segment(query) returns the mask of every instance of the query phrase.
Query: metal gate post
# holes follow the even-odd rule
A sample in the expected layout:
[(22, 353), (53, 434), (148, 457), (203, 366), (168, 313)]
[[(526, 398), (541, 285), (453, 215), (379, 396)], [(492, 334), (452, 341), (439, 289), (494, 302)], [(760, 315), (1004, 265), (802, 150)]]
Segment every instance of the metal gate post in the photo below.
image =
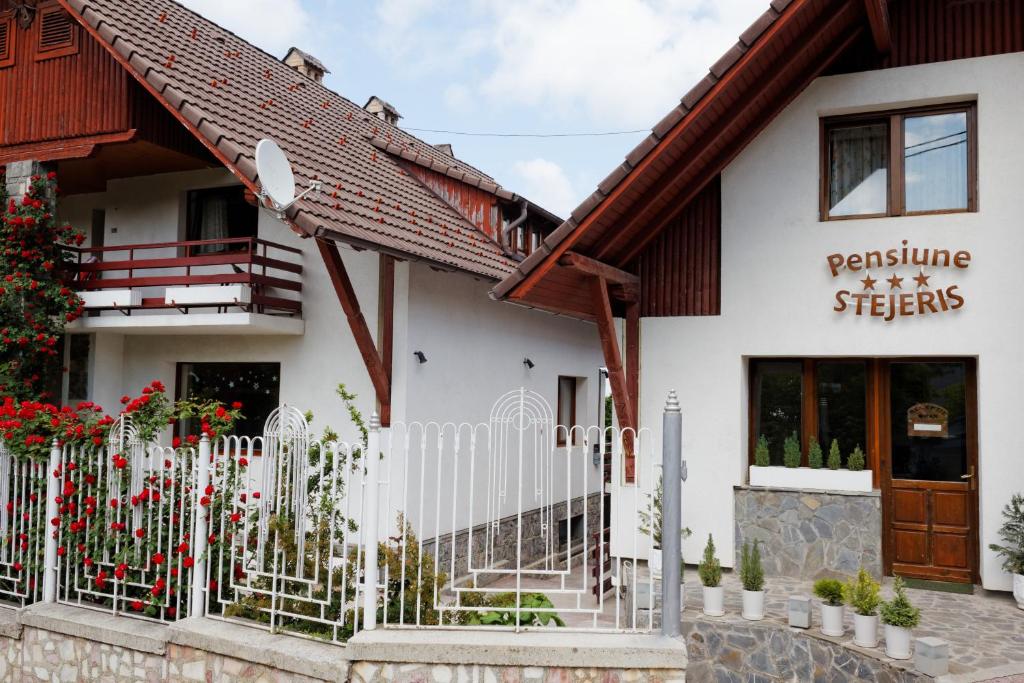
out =
[(207, 581), (207, 560), (206, 555), (209, 533), (208, 518), (209, 510), (201, 501), (210, 482), (211, 476), (211, 446), (209, 437), (204, 433), (199, 442), (196, 484), (193, 499), (193, 513), (195, 522), (192, 548), (194, 560), (191, 589), (189, 616), (205, 616)]
[(58, 506), (57, 499), (61, 494), (61, 483), (63, 479), (63, 470), (60, 477), (57, 473), (61, 466), (61, 458), (62, 452), (57, 439), (54, 437), (51, 448), (45, 488), (46, 502), (46, 518), (44, 530), (43, 602), (51, 603), (56, 602), (57, 590), (57, 559), (58, 541), (56, 537), (58, 532), (58, 527), (52, 523), (58, 516)]
[(675, 390), (669, 392), (663, 415), (662, 464), (662, 481), (663, 485), (661, 542), (663, 555), (662, 580), (662, 636), (675, 637), (680, 635), (681, 607), (680, 582), (681, 578), (681, 480), (682, 476), (681, 431), (682, 415)]
[(377, 604), (378, 570), (378, 544), (379, 534), (378, 529), (380, 446), (380, 422), (378, 414), (374, 412), (371, 416), (368, 427), (367, 448), (364, 456), (365, 468), (364, 491), (365, 515), (362, 526), (365, 542), (364, 563), (363, 630), (375, 630), (377, 623), (376, 609)]

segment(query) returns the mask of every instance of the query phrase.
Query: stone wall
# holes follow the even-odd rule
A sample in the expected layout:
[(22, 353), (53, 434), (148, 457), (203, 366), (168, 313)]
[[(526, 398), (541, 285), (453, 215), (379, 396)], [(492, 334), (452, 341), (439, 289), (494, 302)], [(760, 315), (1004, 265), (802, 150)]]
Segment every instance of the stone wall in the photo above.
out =
[(858, 681), (882, 683), (924, 683), (932, 678), (908, 669), (895, 667), (886, 661), (871, 657), (839, 644), (817, 637), (811, 633), (769, 623), (738, 623), (734, 621), (684, 620), (683, 633), (686, 640), (688, 661), (687, 681), (761, 681), (765, 683), (779, 681), (830, 681), (838, 683)]
[(658, 669), (612, 669), (588, 667), (559, 667), (446, 664), (399, 664), (362, 661), (353, 665), (351, 683), (460, 683), (464, 682), (507, 683), (604, 683), (611, 681), (628, 681), (638, 683), (685, 683), (686, 679), (684, 670)]
[(734, 495), (736, 566), (739, 567), (739, 553), (745, 541), (760, 540), (765, 573), (769, 576), (783, 576), (802, 579), (854, 576), (861, 565), (878, 579), (882, 573), (882, 515), (880, 494), (876, 491), (869, 494), (848, 494), (836, 492), (745, 487), (736, 487)]
[[(441, 537), (440, 551), (435, 550), (435, 539), (424, 539), (424, 552), (437, 556), (439, 567), (448, 574), (451, 570), (451, 559), (454, 548), (455, 560), (455, 575), (447, 578), (458, 580), (468, 574), (469, 528), (457, 531), (453, 542), (451, 535)], [(522, 514), (522, 567), (544, 560), (547, 548), (542, 509), (534, 509)], [(504, 566), (516, 568), (517, 517), (513, 515), (499, 520), (500, 532), (495, 539), (494, 554), (490, 566)], [(566, 502), (556, 503), (552, 508), (553, 525), (549, 532), (553, 535), (554, 549), (558, 549), (559, 528), (564, 524), (565, 518), (583, 514), (584, 497), (572, 499), (568, 516)], [(601, 520), (601, 493), (592, 493), (586, 499), (587, 504), (586, 531), (588, 547), (592, 547), (593, 534), (598, 531)], [(473, 560), (476, 567), (483, 563), (486, 541), (486, 523), (472, 528)], [(583, 539), (577, 532), (571, 539), (574, 548), (582, 545)], [(564, 558), (564, 548), (560, 554)]]

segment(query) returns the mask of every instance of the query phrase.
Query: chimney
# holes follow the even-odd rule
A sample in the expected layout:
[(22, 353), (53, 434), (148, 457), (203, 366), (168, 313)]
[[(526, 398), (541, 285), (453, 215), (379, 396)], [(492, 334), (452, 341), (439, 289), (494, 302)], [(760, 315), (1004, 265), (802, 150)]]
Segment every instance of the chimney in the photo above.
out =
[(371, 96), (363, 107), (367, 112), (392, 125), (398, 127), (398, 119), (402, 118), (394, 106), (376, 96)]
[(446, 155), (454, 158), (454, 154), (452, 146), (450, 143), (438, 143), (433, 145), (437, 149)]
[(288, 66), (317, 82), (321, 82), (325, 74), (330, 72), (318, 59), (307, 53), (295, 47), (291, 47), (282, 61)]

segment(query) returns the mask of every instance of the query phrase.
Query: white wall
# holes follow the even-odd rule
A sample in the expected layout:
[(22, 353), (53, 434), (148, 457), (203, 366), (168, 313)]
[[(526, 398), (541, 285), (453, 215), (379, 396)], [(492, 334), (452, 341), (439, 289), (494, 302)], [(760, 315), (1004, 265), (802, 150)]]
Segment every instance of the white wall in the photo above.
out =
[[(643, 319), (642, 326), (641, 424), (655, 430), (667, 390), (679, 389), (684, 415), (683, 444), (691, 478), (684, 488), (685, 523), (696, 532), (684, 548), (688, 556), (697, 556), (708, 532), (714, 533), (725, 565), (733, 561), (732, 486), (744, 482), (747, 457), (746, 357), (755, 356), (841, 356), (952, 355), (978, 357), (979, 456), (981, 576), (985, 588), (1010, 589), (1010, 580), (986, 545), (996, 540), (1001, 509), (1012, 493), (1024, 489), (1016, 411), (1024, 370), (1020, 349), (1024, 302), (1016, 293), (1016, 259), (1024, 245), (1020, 216), (1020, 195), (1024, 182), (1024, 137), (1018, 132), (1024, 94), (1016, 85), (1024, 72), (1024, 53), (820, 78), (798, 97), (722, 174), (722, 313), (719, 317)], [(936, 100), (971, 100), (978, 101), (979, 211), (975, 213), (822, 222), (818, 221), (819, 117), (855, 111), (911, 106)], [(827, 254), (896, 248), (904, 238), (913, 246), (971, 251), (973, 258), (968, 270), (936, 269), (933, 284), (958, 284), (967, 303), (959, 311), (897, 319), (892, 322), (832, 311), (836, 289), (860, 287), (851, 273), (833, 279), (825, 264)], [(906, 266), (899, 273), (909, 278), (917, 271)]]
[[(598, 416), (598, 373), (603, 364), (596, 328), (592, 324), (492, 300), (486, 295), (492, 283), (460, 274), (438, 272), (421, 263), (399, 264), (398, 279), (406, 293), (396, 308), (395, 355), (395, 422), (488, 423), (493, 404), (503, 393), (522, 387), (540, 394), (554, 412), (557, 408), (557, 377), (561, 375), (578, 377), (576, 423), (596, 427)], [(458, 484), (452, 476), (456, 468), (450, 452), (441, 463), (442, 480), (438, 486), (436, 450), (427, 453), (426, 465), (421, 471), (417, 448), (409, 468), (410, 491), (422, 484), (428, 496), (422, 519), (428, 537), (452, 527), (452, 504), (456, 505), (456, 529), (484, 521), (487, 488), (481, 466), (486, 460), (486, 431), (478, 430), (477, 465), (472, 514), (465, 474)], [(600, 470), (592, 464), (592, 438), (587, 444), (554, 453), (553, 476), (540, 485), (554, 494), (554, 501), (600, 489)], [(533, 450), (527, 445), (522, 474), (523, 510), (535, 509)], [(518, 490), (511, 488), (499, 510), (503, 516), (516, 513)], [(514, 447), (505, 465), (513, 487), (518, 479), (518, 450)], [(459, 463), (469, 463), (466, 427)], [(428, 360), (421, 365), (412, 354), (419, 349)], [(441, 501), (440, 524), (436, 526), (437, 500)], [(399, 320), (398, 310), (408, 311), (407, 320)], [(532, 370), (524, 364), (524, 357), (534, 361)], [(400, 508), (397, 498), (392, 507)]]

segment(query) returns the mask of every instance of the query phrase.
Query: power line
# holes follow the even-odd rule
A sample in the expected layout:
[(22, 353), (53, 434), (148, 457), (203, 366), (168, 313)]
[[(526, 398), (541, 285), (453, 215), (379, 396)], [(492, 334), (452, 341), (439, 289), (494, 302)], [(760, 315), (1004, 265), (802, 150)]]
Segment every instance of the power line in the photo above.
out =
[(592, 137), (611, 136), (644, 133), (648, 133), (650, 129), (644, 129), (613, 131), (589, 132), (557, 133), (506, 133), (484, 132), (473, 132), (418, 128), (402, 126), (402, 130), (464, 136), (485, 137), (530, 138), (554, 138), (577, 137)]

